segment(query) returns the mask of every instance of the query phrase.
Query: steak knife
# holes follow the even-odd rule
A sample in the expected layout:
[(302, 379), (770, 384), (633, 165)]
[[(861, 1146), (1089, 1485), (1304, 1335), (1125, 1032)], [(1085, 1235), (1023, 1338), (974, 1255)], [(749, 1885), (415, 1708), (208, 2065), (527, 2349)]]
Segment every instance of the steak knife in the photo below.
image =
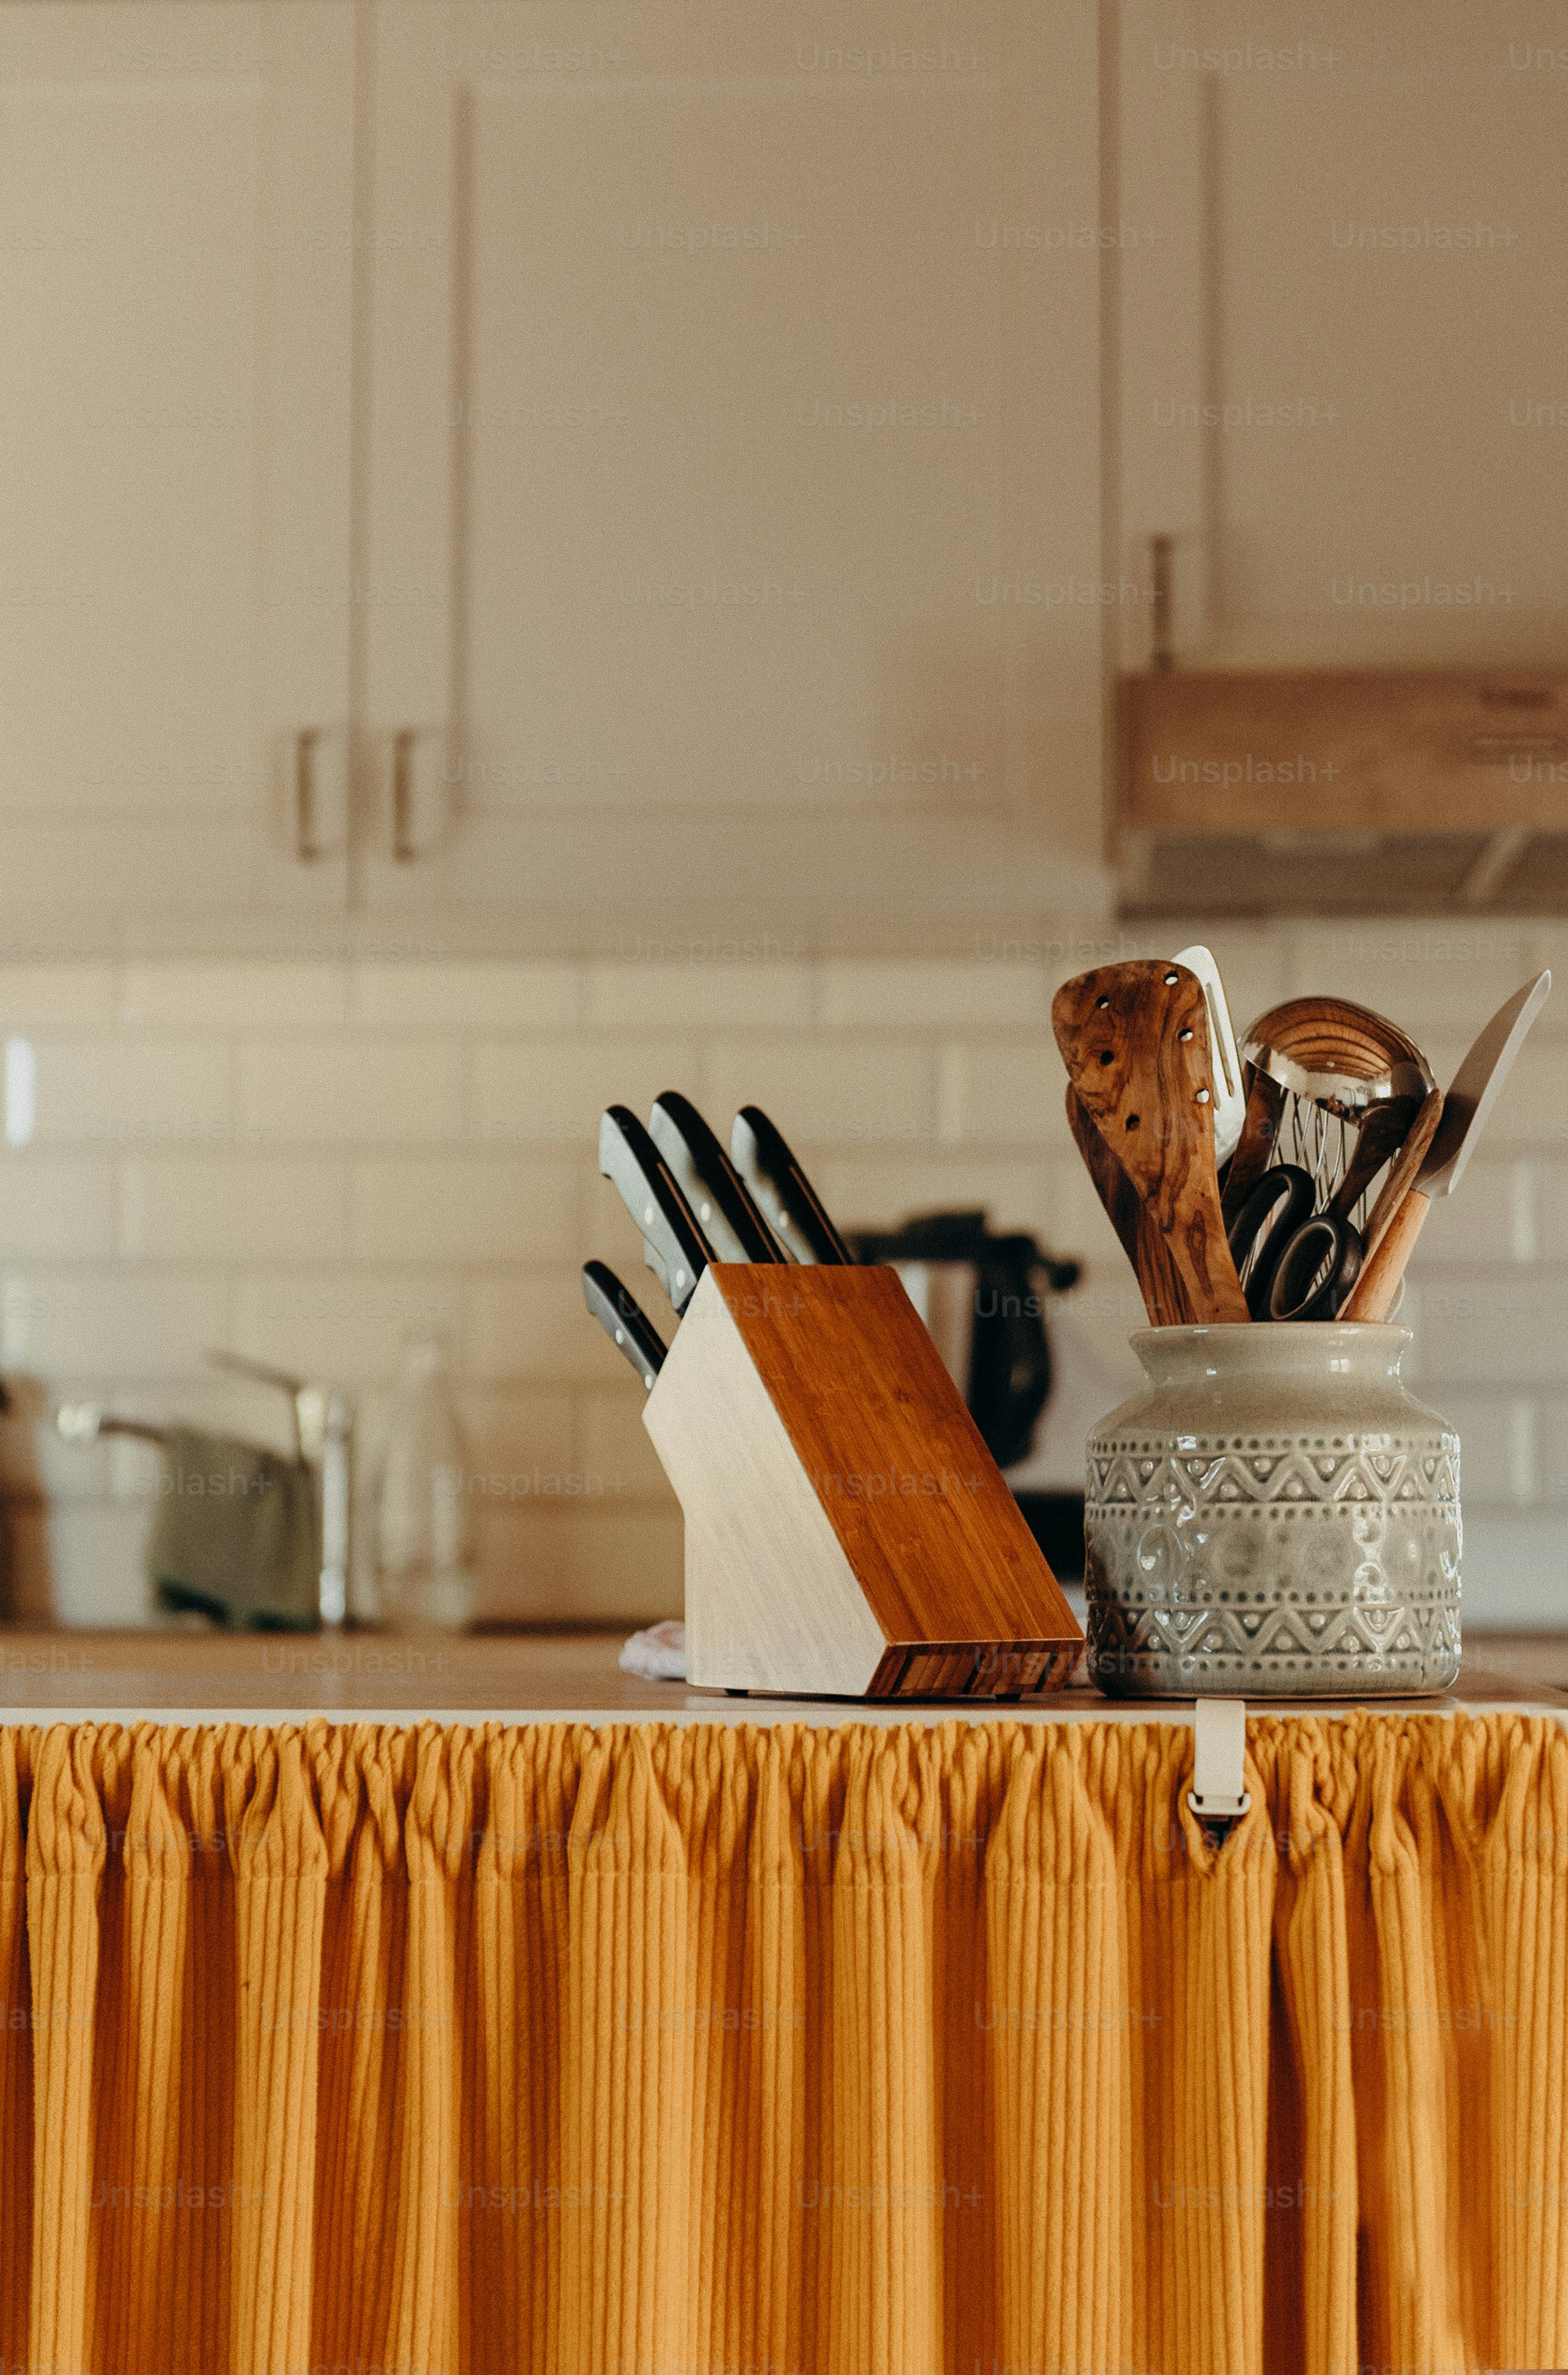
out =
[(659, 1150), (631, 1109), (618, 1104), (607, 1109), (601, 1118), (598, 1152), (600, 1172), (610, 1179), (643, 1235), (644, 1257), (678, 1313), (683, 1312), (713, 1252)]
[(1525, 1038), (1550, 991), (1551, 976), (1548, 969), (1522, 987), (1493, 1016), (1465, 1058), (1442, 1105), (1441, 1118), (1412, 1185), (1388, 1224), (1379, 1247), (1362, 1272), (1340, 1317), (1351, 1321), (1378, 1321), (1389, 1315), (1410, 1252), (1434, 1199), (1453, 1193)]
[(645, 1389), (651, 1389), (666, 1355), (666, 1347), (645, 1315), (614, 1272), (599, 1260), (590, 1260), (583, 1266), (582, 1278), (585, 1306), (640, 1376)]
[(749, 1105), (736, 1115), (730, 1148), (737, 1168), (753, 1194), (773, 1233), (792, 1258), (800, 1264), (853, 1265), (855, 1258), (833, 1224), (782, 1134), (760, 1108)]
[(654, 1103), (650, 1118), (650, 1136), (666, 1162), (720, 1261), (781, 1263), (786, 1258), (767, 1228), (762, 1216), (724, 1147), (692, 1103), (678, 1092), (666, 1091)]

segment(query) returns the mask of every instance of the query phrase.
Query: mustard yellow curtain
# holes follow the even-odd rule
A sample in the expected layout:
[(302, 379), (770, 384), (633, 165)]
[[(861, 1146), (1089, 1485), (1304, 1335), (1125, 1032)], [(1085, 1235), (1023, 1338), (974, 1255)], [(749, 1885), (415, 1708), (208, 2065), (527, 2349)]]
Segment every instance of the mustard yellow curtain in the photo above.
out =
[(1185, 1808), (1193, 1741), (1186, 1726), (337, 1728), (0, 1731), (0, 2365), (52, 2375), (1336, 2375), (1568, 2365), (1568, 1734), (1547, 1719), (1256, 1719), (1246, 1819), (1214, 1854)]

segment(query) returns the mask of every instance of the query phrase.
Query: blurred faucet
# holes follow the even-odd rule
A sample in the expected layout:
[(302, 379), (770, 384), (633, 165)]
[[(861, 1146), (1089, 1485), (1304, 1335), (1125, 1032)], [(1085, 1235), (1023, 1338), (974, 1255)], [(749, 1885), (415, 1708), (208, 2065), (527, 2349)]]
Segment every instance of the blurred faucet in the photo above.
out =
[(353, 1411), (350, 1401), (335, 1388), (305, 1381), (244, 1356), (208, 1347), (203, 1354), (214, 1365), (281, 1389), (291, 1398), (298, 1456), (318, 1470), (321, 1559), (319, 1609), (323, 1625), (341, 1625), (347, 1615), (350, 1552)]
[[(208, 1347), (203, 1355), (214, 1365), (286, 1392), (291, 1401), (296, 1457), (317, 1471), (318, 1534), (320, 1550), (319, 1612), (323, 1625), (341, 1625), (347, 1614), (351, 1544), (353, 1406), (337, 1389), (306, 1381), (242, 1356)], [(62, 1404), (54, 1415), (57, 1431), (65, 1441), (87, 1445), (104, 1436), (119, 1435), (163, 1444), (167, 1431), (154, 1424), (108, 1415), (97, 1403)]]

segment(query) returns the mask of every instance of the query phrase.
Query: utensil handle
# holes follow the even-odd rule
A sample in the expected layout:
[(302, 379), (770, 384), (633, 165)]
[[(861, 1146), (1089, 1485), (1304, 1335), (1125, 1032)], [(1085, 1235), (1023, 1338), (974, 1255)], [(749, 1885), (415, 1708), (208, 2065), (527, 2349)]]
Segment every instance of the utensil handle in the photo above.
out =
[(1431, 1199), (1414, 1188), (1407, 1194), (1373, 1256), (1362, 1272), (1351, 1295), (1339, 1316), (1345, 1321), (1381, 1321), (1385, 1317), (1402, 1278), (1410, 1253), (1430, 1210)]

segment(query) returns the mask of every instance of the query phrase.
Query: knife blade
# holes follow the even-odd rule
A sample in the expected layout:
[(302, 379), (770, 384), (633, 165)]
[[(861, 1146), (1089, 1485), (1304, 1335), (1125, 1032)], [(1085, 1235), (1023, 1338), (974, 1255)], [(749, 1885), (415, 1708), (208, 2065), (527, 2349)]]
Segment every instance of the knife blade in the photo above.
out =
[(853, 1265), (854, 1258), (833, 1224), (781, 1132), (760, 1107), (749, 1105), (737, 1115), (732, 1129), (731, 1152), (738, 1172), (753, 1194), (776, 1238), (797, 1264)]
[(661, 1153), (635, 1115), (622, 1105), (608, 1107), (601, 1117), (598, 1155), (600, 1172), (610, 1180), (643, 1235), (644, 1258), (677, 1312), (683, 1312), (713, 1252)]
[(781, 1263), (787, 1259), (767, 1228), (761, 1214), (724, 1147), (692, 1103), (678, 1092), (666, 1091), (655, 1101), (650, 1117), (649, 1134), (666, 1161), (719, 1259), (726, 1262)]
[(651, 1389), (666, 1355), (666, 1347), (651, 1322), (616, 1274), (605, 1263), (592, 1259), (583, 1266), (582, 1281), (586, 1308), (641, 1377), (645, 1389)]
[(1549, 968), (1520, 988), (1489, 1022), (1464, 1059), (1444, 1099), (1440, 1121), (1416, 1177), (1341, 1316), (1348, 1320), (1379, 1320), (1386, 1316), (1402, 1282), (1405, 1265), (1433, 1200), (1451, 1194), (1456, 1187), (1527, 1034), (1550, 992), (1551, 977)]

